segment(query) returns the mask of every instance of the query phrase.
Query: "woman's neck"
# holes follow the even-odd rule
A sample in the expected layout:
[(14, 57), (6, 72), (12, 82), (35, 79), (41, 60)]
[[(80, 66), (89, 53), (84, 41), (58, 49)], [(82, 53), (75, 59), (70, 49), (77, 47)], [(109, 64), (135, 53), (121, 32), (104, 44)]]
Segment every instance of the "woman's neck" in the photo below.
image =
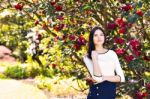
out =
[(95, 50), (98, 51), (104, 51), (104, 47), (102, 46), (95, 46)]

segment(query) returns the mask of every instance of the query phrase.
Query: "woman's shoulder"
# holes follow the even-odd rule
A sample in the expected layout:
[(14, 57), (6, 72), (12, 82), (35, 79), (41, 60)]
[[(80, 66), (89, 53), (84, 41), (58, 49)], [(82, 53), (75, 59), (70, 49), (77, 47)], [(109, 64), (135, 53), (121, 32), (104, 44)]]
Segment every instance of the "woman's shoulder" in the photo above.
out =
[(87, 53), (83, 55), (83, 58), (88, 58), (88, 53)]
[(107, 49), (111, 52), (114, 53), (115, 51), (111, 49)]
[(111, 55), (114, 54), (116, 55), (116, 52), (114, 50), (110, 49), (109, 48), (109, 52)]
[(83, 56), (83, 60), (91, 60), (88, 55), (88, 53), (84, 55)]

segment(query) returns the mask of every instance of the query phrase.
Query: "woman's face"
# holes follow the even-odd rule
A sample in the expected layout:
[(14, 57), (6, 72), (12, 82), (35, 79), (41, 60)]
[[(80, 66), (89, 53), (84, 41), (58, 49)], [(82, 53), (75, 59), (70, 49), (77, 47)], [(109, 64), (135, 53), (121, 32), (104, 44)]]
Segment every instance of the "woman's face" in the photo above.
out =
[(103, 45), (105, 37), (104, 38), (104, 34), (101, 30), (97, 29), (99, 30), (96, 30), (93, 36), (93, 41), (95, 45)]

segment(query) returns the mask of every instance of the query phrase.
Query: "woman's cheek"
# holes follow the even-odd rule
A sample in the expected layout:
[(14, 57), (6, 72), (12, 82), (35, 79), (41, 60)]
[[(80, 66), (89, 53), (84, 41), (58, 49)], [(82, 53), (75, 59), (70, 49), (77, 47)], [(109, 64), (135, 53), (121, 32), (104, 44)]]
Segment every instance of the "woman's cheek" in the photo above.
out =
[(97, 42), (96, 38), (92, 39), (94, 40), (94, 44), (98, 43)]

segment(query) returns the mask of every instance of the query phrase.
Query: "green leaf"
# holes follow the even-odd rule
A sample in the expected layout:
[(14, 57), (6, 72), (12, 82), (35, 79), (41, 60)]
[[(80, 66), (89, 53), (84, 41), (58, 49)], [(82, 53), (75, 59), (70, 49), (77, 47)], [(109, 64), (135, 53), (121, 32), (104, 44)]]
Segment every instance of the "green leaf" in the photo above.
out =
[(150, 10), (144, 15), (146, 16), (150, 16)]
[(144, 0), (145, 3), (149, 3), (149, 0)]
[(127, 65), (132, 68), (140, 71), (141, 69), (145, 67), (144, 61), (142, 59), (138, 58), (139, 59), (136, 59), (132, 61)]
[(141, 8), (143, 4), (141, 1), (140, 2), (139, 0), (138, 7)]
[(134, 23), (134, 21), (135, 23), (138, 17), (136, 14), (133, 16), (128, 16), (127, 18), (128, 22)]
[(87, 10), (91, 9), (91, 7), (88, 3), (86, 6), (85, 4), (82, 8), (82, 10)]
[(27, 8), (26, 10), (31, 13), (31, 11), (32, 13), (34, 9), (32, 8)]

